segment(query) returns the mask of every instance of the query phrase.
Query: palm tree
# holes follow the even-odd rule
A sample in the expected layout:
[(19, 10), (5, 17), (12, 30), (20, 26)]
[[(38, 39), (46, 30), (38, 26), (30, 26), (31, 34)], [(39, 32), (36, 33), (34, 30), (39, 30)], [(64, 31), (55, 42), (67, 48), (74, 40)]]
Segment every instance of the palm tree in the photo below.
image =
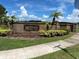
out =
[(51, 25), (51, 29), (53, 24), (54, 26), (56, 22), (56, 26), (57, 28), (56, 18), (59, 18), (57, 17), (62, 16), (61, 12), (56, 11), (54, 12), (49, 16), (54, 18), (53, 19)]
[(57, 17), (62, 16), (61, 12), (58, 12), (57, 11), (53, 12), (50, 16), (51, 17), (53, 17), (52, 24), (53, 26), (53, 24), (56, 20), (56, 18), (59, 18)]

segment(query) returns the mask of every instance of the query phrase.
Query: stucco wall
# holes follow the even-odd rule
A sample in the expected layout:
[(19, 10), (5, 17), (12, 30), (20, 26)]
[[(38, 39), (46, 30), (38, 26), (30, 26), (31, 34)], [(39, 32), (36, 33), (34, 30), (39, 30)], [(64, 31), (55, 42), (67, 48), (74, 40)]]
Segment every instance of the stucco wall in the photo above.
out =
[(39, 30), (46, 30), (46, 25), (39, 25)]
[(18, 32), (24, 32), (24, 24), (13, 24), (13, 31)]
[[(19, 37), (38, 37), (39, 36), (39, 32), (38, 31), (27, 31), (24, 29), (24, 25), (26, 25), (26, 24), (13, 24), (13, 32), (12, 33), (13, 36), (19, 36)], [(71, 28), (71, 26), (72, 24), (65, 24), (65, 25), (62, 25), (60, 26), (60, 24), (54, 25), (52, 26), (52, 28), (51, 28), (51, 25), (49, 25), (49, 30), (51, 30), (51, 29), (54, 30), (54, 29), (68, 29), (69, 31), (71, 31), (71, 29), (74, 29), (75, 31), (76, 25), (75, 24), (73, 28)], [(33, 25), (38, 25), (39, 26), (39, 30), (47, 30), (47, 25), (46, 24), (33, 24)], [(29, 24), (28, 24), (29, 25)], [(32, 25), (32, 24), (31, 24)]]

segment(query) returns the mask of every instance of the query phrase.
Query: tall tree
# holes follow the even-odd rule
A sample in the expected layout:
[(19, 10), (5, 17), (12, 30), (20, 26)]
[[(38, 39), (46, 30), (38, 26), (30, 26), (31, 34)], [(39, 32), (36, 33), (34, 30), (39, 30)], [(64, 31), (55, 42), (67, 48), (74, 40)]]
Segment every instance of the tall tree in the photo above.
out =
[(7, 13), (6, 8), (3, 8), (5, 7), (0, 4), (0, 16), (3, 15), (5, 15)]
[(0, 23), (2, 23), (5, 15), (7, 14), (6, 8), (0, 4)]
[(13, 23), (16, 18), (15, 16), (7, 16), (7, 12), (5, 7), (0, 4), (0, 24), (6, 24), (10, 29)]

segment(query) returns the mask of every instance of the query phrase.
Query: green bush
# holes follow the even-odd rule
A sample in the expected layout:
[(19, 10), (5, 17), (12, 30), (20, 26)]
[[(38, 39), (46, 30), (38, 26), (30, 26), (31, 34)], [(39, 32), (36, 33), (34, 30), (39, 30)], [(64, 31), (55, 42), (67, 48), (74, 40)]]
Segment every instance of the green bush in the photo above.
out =
[(0, 27), (0, 36), (4, 36), (8, 35), (11, 30), (8, 28), (6, 28)]
[(41, 36), (51, 37), (56, 36), (62, 36), (68, 34), (69, 32), (65, 30), (50, 30), (46, 31), (44, 30), (40, 30), (39, 32)]
[(49, 30), (47, 31), (51, 37), (56, 36), (58, 34), (53, 30)]
[(48, 37), (49, 35), (49, 33), (48, 32), (44, 30), (40, 30), (39, 32), (41, 37), (42, 36)]

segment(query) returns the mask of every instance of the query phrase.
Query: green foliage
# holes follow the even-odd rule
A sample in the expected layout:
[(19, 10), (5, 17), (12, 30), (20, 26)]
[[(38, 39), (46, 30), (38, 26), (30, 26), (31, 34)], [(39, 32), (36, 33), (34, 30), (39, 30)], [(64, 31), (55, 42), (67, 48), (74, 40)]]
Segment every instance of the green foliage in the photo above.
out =
[(69, 33), (65, 30), (47, 30), (49, 31), (40, 30), (39, 32), (41, 36), (51, 37), (56, 36), (62, 36), (67, 34)]
[(55, 11), (50, 15), (50, 17), (54, 17), (58, 18), (58, 16), (62, 16), (61, 12)]
[(2, 23), (4, 19), (4, 16), (6, 16), (7, 12), (5, 7), (0, 4), (0, 23)]
[(6, 14), (7, 12), (5, 8), (5, 7), (0, 4), (0, 17)]
[(13, 25), (14, 22), (16, 18), (13, 14), (13, 16), (7, 16), (7, 12), (5, 7), (0, 4), (0, 24), (2, 24), (7, 25), (10, 29), (12, 24)]
[(11, 16), (10, 23), (12, 24), (16, 21), (16, 17), (15, 16)]
[(0, 28), (0, 36), (4, 36), (8, 35), (8, 34), (11, 30), (7, 27), (5, 25), (1, 25)]
[[(56, 18), (59, 18), (57, 17), (62, 16), (61, 12), (55, 11), (52, 13), (51, 13), (50, 17), (53, 17), (51, 25), (52, 25), (56, 22)], [(52, 29), (52, 26), (51, 27)]]
[(42, 36), (48, 37), (49, 35), (49, 33), (48, 32), (44, 30), (40, 30), (39, 32), (41, 37)]

